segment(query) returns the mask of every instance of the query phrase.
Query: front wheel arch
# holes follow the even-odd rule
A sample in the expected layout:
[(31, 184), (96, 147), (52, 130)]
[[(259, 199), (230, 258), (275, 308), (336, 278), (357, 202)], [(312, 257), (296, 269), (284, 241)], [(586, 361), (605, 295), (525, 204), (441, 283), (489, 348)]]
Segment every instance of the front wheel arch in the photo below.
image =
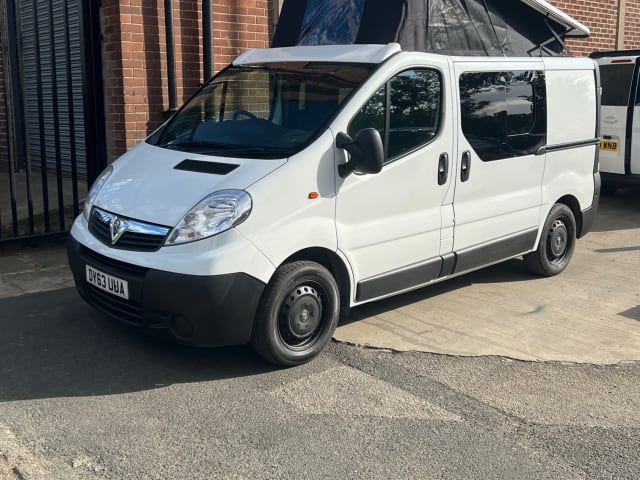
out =
[(312, 247), (297, 252), (286, 259), (282, 264), (298, 261), (310, 261), (315, 262), (325, 267), (334, 277), (339, 287), (341, 302), (341, 316), (344, 317), (348, 315), (349, 311), (352, 288), (351, 283), (351, 275), (343, 260), (333, 251), (319, 247)]

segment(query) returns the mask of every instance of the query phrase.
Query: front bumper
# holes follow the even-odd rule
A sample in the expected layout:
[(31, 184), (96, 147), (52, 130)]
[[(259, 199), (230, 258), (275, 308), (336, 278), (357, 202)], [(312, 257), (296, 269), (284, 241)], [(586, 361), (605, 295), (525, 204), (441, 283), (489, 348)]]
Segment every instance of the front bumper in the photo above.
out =
[[(150, 333), (168, 337), (181, 343), (197, 346), (213, 346), (246, 344), (250, 338), (257, 309), (265, 284), (247, 274), (240, 273), (206, 276), (187, 275), (146, 268), (114, 260), (97, 253), (70, 237), (68, 244), (69, 262), (79, 294), (92, 306), (116, 319)], [(107, 274), (127, 281), (129, 286), (129, 301), (103, 291), (87, 283), (84, 270), (87, 264)]]

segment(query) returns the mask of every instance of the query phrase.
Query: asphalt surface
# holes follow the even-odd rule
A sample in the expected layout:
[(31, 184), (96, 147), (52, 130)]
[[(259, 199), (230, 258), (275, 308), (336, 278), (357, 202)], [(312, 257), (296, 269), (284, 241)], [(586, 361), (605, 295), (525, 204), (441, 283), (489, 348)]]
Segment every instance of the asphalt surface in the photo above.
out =
[[(640, 362), (626, 361), (601, 365), (561, 361), (519, 361), (499, 355), (467, 356), (363, 347), (335, 341), (318, 359), (297, 368), (278, 370), (266, 364), (247, 347), (192, 349), (154, 340), (121, 327), (83, 303), (72, 287), (61, 244), (44, 247), (12, 249), (0, 248), (0, 479), (92, 480), (97, 479), (326, 479), (640, 479)], [(563, 279), (589, 268), (589, 261), (616, 262), (622, 256), (628, 267), (590, 297), (573, 297), (575, 290), (562, 290), (572, 306), (592, 301), (592, 312), (605, 312), (615, 289), (626, 290), (625, 304), (610, 306), (621, 320), (637, 321), (620, 313), (640, 304), (635, 293), (639, 270), (628, 255), (639, 250), (637, 236), (627, 236), (634, 227), (636, 211), (630, 208), (638, 193), (628, 192), (603, 202), (597, 232), (606, 232), (611, 245), (588, 248), (617, 250), (597, 255), (588, 254), (586, 263), (555, 278)], [(517, 264), (509, 263), (488, 272), (477, 280), (442, 291), (484, 295), (488, 285), (513, 286), (520, 295), (534, 295), (538, 287), (521, 289), (529, 281), (501, 282)], [(369, 306), (384, 312), (432, 311), (434, 294), (417, 292), (420, 301)], [(486, 310), (504, 311), (498, 302), (488, 302), (468, 313), (468, 319), (492, 317)], [(591, 349), (611, 349), (608, 337), (596, 338)], [(346, 326), (369, 319), (362, 308)], [(553, 326), (557, 311), (549, 305), (546, 323)], [(599, 322), (603, 314), (585, 315)]]
[(273, 370), (246, 348), (195, 350), (151, 340), (113, 324), (78, 301), (75, 291), (67, 289), (1, 301), (0, 308), (18, 321), (4, 322), (0, 337), (0, 451), (24, 478), (65, 479), (127, 479), (220, 478), (251, 479), (330, 478), (519, 479), (640, 478), (640, 367), (636, 364), (609, 366), (521, 362), (499, 358), (463, 358), (420, 353), (394, 353), (358, 348), (336, 343), (312, 363), (290, 370)]

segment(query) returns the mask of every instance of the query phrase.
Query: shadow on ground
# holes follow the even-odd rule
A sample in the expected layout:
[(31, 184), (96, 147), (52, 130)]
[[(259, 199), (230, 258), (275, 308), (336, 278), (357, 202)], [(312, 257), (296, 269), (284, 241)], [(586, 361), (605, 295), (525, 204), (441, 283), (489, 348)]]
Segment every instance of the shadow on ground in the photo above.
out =
[(17, 400), (60, 397), (105, 395), (152, 389), (178, 383), (207, 381), (265, 373), (273, 369), (247, 347), (199, 349), (173, 344), (142, 335), (117, 323), (97, 312), (82, 301), (74, 288), (0, 300), (0, 402)]
[(525, 265), (521, 258), (517, 258), (432, 285), (427, 286), (407, 293), (391, 297), (351, 309), (349, 317), (341, 320), (340, 325), (344, 325), (365, 319), (371, 316), (383, 314), (401, 307), (424, 301), (442, 294), (464, 288), (474, 284), (493, 283), (503, 283), (524, 281), (539, 278), (537, 275), (531, 273)]
[(607, 197), (601, 197), (597, 216), (592, 231), (597, 232), (601, 232), (632, 229), (640, 228), (640, 188), (621, 188), (613, 196)]

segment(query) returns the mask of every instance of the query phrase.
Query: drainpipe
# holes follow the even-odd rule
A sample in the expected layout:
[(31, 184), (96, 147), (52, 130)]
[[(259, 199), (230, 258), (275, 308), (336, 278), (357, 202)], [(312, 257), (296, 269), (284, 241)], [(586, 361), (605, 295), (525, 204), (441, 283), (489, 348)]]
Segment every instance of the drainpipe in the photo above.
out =
[(616, 46), (616, 50), (623, 50), (625, 37), (624, 32), (624, 28), (626, 9), (626, 0), (619, 0), (618, 13), (617, 23)]
[(173, 0), (165, 0), (164, 4), (165, 12), (165, 21), (166, 43), (167, 59), (168, 85), (169, 109), (164, 113), (169, 116), (176, 112), (178, 107), (177, 102), (176, 68), (175, 51), (174, 19), (173, 6)]
[(214, 65), (213, 46), (213, 7), (212, 0), (203, 0), (202, 12), (203, 32), (203, 54), (204, 84), (213, 76)]
[(273, 7), (272, 16), (272, 24), (274, 31), (278, 23), (280, 14), (282, 8), (283, 0), (273, 0), (272, 7)]

